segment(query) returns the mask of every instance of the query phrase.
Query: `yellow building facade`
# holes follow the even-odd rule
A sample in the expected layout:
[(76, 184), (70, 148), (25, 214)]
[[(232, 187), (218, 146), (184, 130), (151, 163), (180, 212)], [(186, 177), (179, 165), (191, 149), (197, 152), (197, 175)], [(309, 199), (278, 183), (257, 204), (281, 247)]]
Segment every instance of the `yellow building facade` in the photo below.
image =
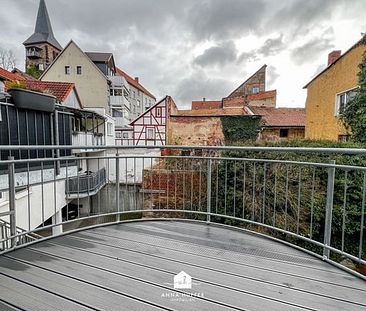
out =
[(350, 133), (343, 125), (339, 117), (347, 102), (351, 98), (358, 85), (358, 81), (359, 65), (366, 50), (366, 45), (362, 39), (358, 42), (346, 52), (337, 59), (305, 86), (307, 90), (305, 128), (305, 138), (310, 139), (342, 140), (348, 137)]

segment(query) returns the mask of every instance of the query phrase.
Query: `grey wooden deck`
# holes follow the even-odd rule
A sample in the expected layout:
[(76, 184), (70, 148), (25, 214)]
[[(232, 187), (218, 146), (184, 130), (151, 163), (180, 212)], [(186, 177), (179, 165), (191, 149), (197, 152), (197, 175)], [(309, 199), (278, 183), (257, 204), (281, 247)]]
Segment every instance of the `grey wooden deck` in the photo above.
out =
[[(0, 310), (68, 310), (264, 310), (366, 310), (366, 282), (291, 247), (257, 236), (217, 226), (181, 221), (149, 221), (122, 224), (95, 228), (41, 242), (9, 253), (0, 257)], [(192, 289), (173, 289), (173, 276), (183, 270), (192, 277)], [(191, 297), (192, 293), (198, 297)]]

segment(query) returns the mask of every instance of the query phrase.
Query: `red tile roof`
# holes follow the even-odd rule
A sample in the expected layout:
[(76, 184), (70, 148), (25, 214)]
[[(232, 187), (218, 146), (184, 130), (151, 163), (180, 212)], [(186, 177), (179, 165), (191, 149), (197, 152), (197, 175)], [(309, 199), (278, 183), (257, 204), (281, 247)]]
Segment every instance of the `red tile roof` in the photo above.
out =
[(244, 107), (244, 106), (246, 103), (247, 102), (245, 97), (239, 97), (235, 98), (224, 98), (223, 101), (223, 106), (226, 107)]
[(137, 81), (122, 70), (120, 68), (116, 67), (117, 73), (125, 78), (127, 82), (142, 92), (151, 97), (155, 99), (156, 100), (155, 96), (153, 95), (144, 87)]
[(41, 81), (35, 80), (37, 81), (33, 81), (27, 80), (29, 81), (25, 81), (26, 87), (27, 88), (35, 90), (42, 91), (48, 90), (56, 97), (58, 101), (62, 102), (66, 100), (68, 96), (74, 88), (76, 84), (72, 83), (62, 82)]
[(26, 73), (15, 67), (12, 71), (12, 73), (22, 77), (24, 81), (25, 80), (33, 80), (31, 81), (37, 80), (37, 79), (30, 75)]
[(220, 101), (192, 101), (192, 110), (209, 109), (217, 109), (221, 108), (222, 102)]
[(249, 110), (253, 112), (254, 115), (258, 115), (262, 116), (265, 126), (282, 127), (305, 127), (305, 108), (284, 108), (262, 107), (248, 106)]
[(0, 67), (0, 78), (2, 78), (6, 80), (12, 81), (16, 80), (21, 81), (19, 80), (24, 80), (26, 79), (17, 74), (12, 73)]

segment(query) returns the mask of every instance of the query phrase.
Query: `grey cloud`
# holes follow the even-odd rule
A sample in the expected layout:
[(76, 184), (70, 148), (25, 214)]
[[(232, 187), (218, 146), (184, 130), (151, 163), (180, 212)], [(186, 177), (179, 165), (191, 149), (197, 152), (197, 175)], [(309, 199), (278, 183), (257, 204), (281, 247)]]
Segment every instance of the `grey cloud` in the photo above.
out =
[(327, 39), (323, 37), (318, 37), (312, 39), (301, 46), (298, 47), (292, 50), (291, 55), (292, 60), (298, 65), (302, 65), (302, 64), (311, 62), (323, 52), (329, 50), (335, 46), (332, 44), (330, 39)]
[(263, 45), (257, 50), (257, 53), (261, 54), (264, 56), (271, 56), (276, 54), (284, 49), (285, 47), (283, 40), (283, 35), (282, 33), (276, 38), (271, 38), (267, 39)]
[(238, 38), (254, 30), (259, 31), (261, 21), (265, 14), (266, 10), (266, 6), (263, 0), (213, 0), (207, 1), (199, 1), (195, 2), (195, 6), (189, 10), (188, 25), (190, 25), (193, 34), (198, 40), (207, 39), (223, 40), (229, 38)]
[(176, 94), (176, 101), (186, 108), (190, 107), (192, 100), (199, 100), (204, 97), (209, 100), (216, 100), (226, 96), (232, 87), (232, 83), (230, 81), (218, 78), (208, 78), (203, 71), (197, 71), (190, 76), (183, 79), (177, 86), (175, 94)]
[(227, 63), (235, 61), (237, 56), (237, 50), (233, 41), (227, 41), (212, 47), (205, 50), (204, 53), (195, 58), (194, 63), (204, 67), (212, 65), (224, 65)]

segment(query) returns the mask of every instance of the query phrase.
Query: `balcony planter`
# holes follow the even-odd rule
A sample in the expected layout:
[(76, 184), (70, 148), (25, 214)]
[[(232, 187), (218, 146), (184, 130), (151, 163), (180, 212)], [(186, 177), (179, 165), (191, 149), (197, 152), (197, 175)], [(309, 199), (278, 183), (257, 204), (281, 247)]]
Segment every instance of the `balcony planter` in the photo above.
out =
[(34, 110), (48, 112), (53, 112), (55, 109), (56, 97), (48, 94), (45, 94), (25, 89), (19, 89), (15, 88), (8, 91), (12, 97), (14, 105), (18, 108)]

